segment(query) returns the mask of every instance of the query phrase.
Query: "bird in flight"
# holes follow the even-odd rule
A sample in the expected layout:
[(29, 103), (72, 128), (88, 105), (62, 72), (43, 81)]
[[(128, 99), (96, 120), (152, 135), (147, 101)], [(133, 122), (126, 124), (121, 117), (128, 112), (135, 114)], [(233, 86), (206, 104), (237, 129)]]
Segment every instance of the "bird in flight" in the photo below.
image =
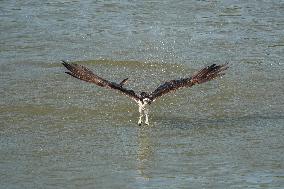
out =
[(219, 65), (213, 64), (202, 69), (192, 75), (191, 77), (168, 81), (162, 84), (156, 88), (153, 92), (149, 93), (145, 92), (141, 92), (140, 94), (135, 93), (135, 92), (124, 87), (124, 85), (128, 80), (128, 78), (124, 79), (119, 83), (109, 81), (95, 74), (91, 70), (84, 66), (78, 64), (72, 63), (68, 63), (62, 59), (62, 63), (68, 70), (66, 73), (78, 79), (88, 82), (93, 83), (99, 86), (108, 88), (116, 90), (129, 97), (132, 99), (138, 104), (140, 116), (139, 117), (138, 124), (141, 125), (143, 116), (145, 116), (145, 124), (149, 126), (149, 118), (148, 114), (149, 114), (148, 106), (158, 98), (168, 93), (173, 92), (181, 88), (191, 87), (197, 84), (200, 84), (212, 80), (225, 74), (224, 71), (228, 68), (228, 64)]

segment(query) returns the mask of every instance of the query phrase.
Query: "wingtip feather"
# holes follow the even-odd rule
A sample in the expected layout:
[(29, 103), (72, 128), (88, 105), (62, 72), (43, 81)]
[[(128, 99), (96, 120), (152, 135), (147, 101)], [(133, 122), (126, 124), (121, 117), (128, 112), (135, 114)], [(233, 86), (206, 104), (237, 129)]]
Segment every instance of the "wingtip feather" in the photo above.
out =
[(75, 78), (80, 79), (80, 77), (71, 72), (64, 72), (67, 74)]
[(226, 64), (219, 65), (213, 64), (202, 69), (200, 71), (193, 75), (191, 81), (195, 84), (200, 84), (214, 79), (220, 76), (226, 74), (222, 71), (226, 71), (224, 70), (228, 69), (228, 63), (224, 63)]
[(67, 70), (69, 66), (70, 68), (70, 64), (63, 60), (61, 60), (63, 66), (67, 68)]

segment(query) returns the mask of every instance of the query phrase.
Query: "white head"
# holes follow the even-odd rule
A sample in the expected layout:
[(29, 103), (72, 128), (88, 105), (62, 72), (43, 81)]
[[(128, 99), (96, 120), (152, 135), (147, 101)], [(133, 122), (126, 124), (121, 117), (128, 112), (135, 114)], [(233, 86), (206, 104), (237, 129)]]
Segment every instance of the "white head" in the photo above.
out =
[(141, 100), (143, 104), (150, 104), (151, 103), (151, 99), (149, 98), (149, 94), (145, 92), (141, 92), (140, 95)]
[(151, 102), (152, 101), (148, 98), (143, 98), (143, 104), (150, 104)]

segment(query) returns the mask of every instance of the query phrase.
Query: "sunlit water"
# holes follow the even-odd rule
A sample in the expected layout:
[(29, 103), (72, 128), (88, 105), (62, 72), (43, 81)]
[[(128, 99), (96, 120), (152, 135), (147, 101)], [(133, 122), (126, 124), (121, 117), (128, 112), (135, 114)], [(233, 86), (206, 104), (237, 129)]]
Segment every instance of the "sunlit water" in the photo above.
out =
[[(0, 89), (1, 96), (0, 105), (0, 188), (160, 188), (284, 188), (284, 75), (284, 5), (283, 1), (177, 1), (65, 1), (61, 0), (51, 1), (0, 1), (1, 19), (0, 73), (1, 78)], [(71, 78), (60, 63), (61, 59), (86, 65), (99, 75), (113, 81), (120, 81), (126, 77), (130, 78), (126, 86), (138, 92), (154, 90), (158, 85), (168, 80), (189, 76), (195, 71), (208, 64), (229, 62), (230, 68), (223, 78), (188, 89), (183, 89), (158, 100), (150, 108), (150, 126), (138, 126), (138, 108), (136, 104), (123, 95)]]

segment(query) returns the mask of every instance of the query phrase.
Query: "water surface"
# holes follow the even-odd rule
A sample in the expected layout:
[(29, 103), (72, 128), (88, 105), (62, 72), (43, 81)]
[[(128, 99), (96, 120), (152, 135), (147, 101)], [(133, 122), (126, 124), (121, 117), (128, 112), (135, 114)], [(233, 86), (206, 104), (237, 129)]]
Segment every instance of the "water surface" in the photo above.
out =
[[(57, 0), (44, 2), (21, 0), (8, 1), (4, 0), (0, 2), (1, 17), (0, 82), (1, 96), (0, 107), (0, 188), (283, 188), (284, 184), (284, 103), (283, 67), (284, 23), (284, 1), (169, 1), (69, 1)], [(130, 79), (126, 86), (138, 92), (145, 90), (152, 91), (160, 84), (170, 79), (186, 77), (206, 65), (229, 62), (230, 68), (223, 78), (189, 89), (184, 89), (160, 99), (151, 106), (150, 126), (137, 126), (138, 108), (136, 104), (124, 96), (106, 89), (74, 79), (63, 73), (66, 71), (60, 63), (61, 59), (82, 64), (89, 67), (101, 76), (113, 81), (120, 81), (128, 76)]]

